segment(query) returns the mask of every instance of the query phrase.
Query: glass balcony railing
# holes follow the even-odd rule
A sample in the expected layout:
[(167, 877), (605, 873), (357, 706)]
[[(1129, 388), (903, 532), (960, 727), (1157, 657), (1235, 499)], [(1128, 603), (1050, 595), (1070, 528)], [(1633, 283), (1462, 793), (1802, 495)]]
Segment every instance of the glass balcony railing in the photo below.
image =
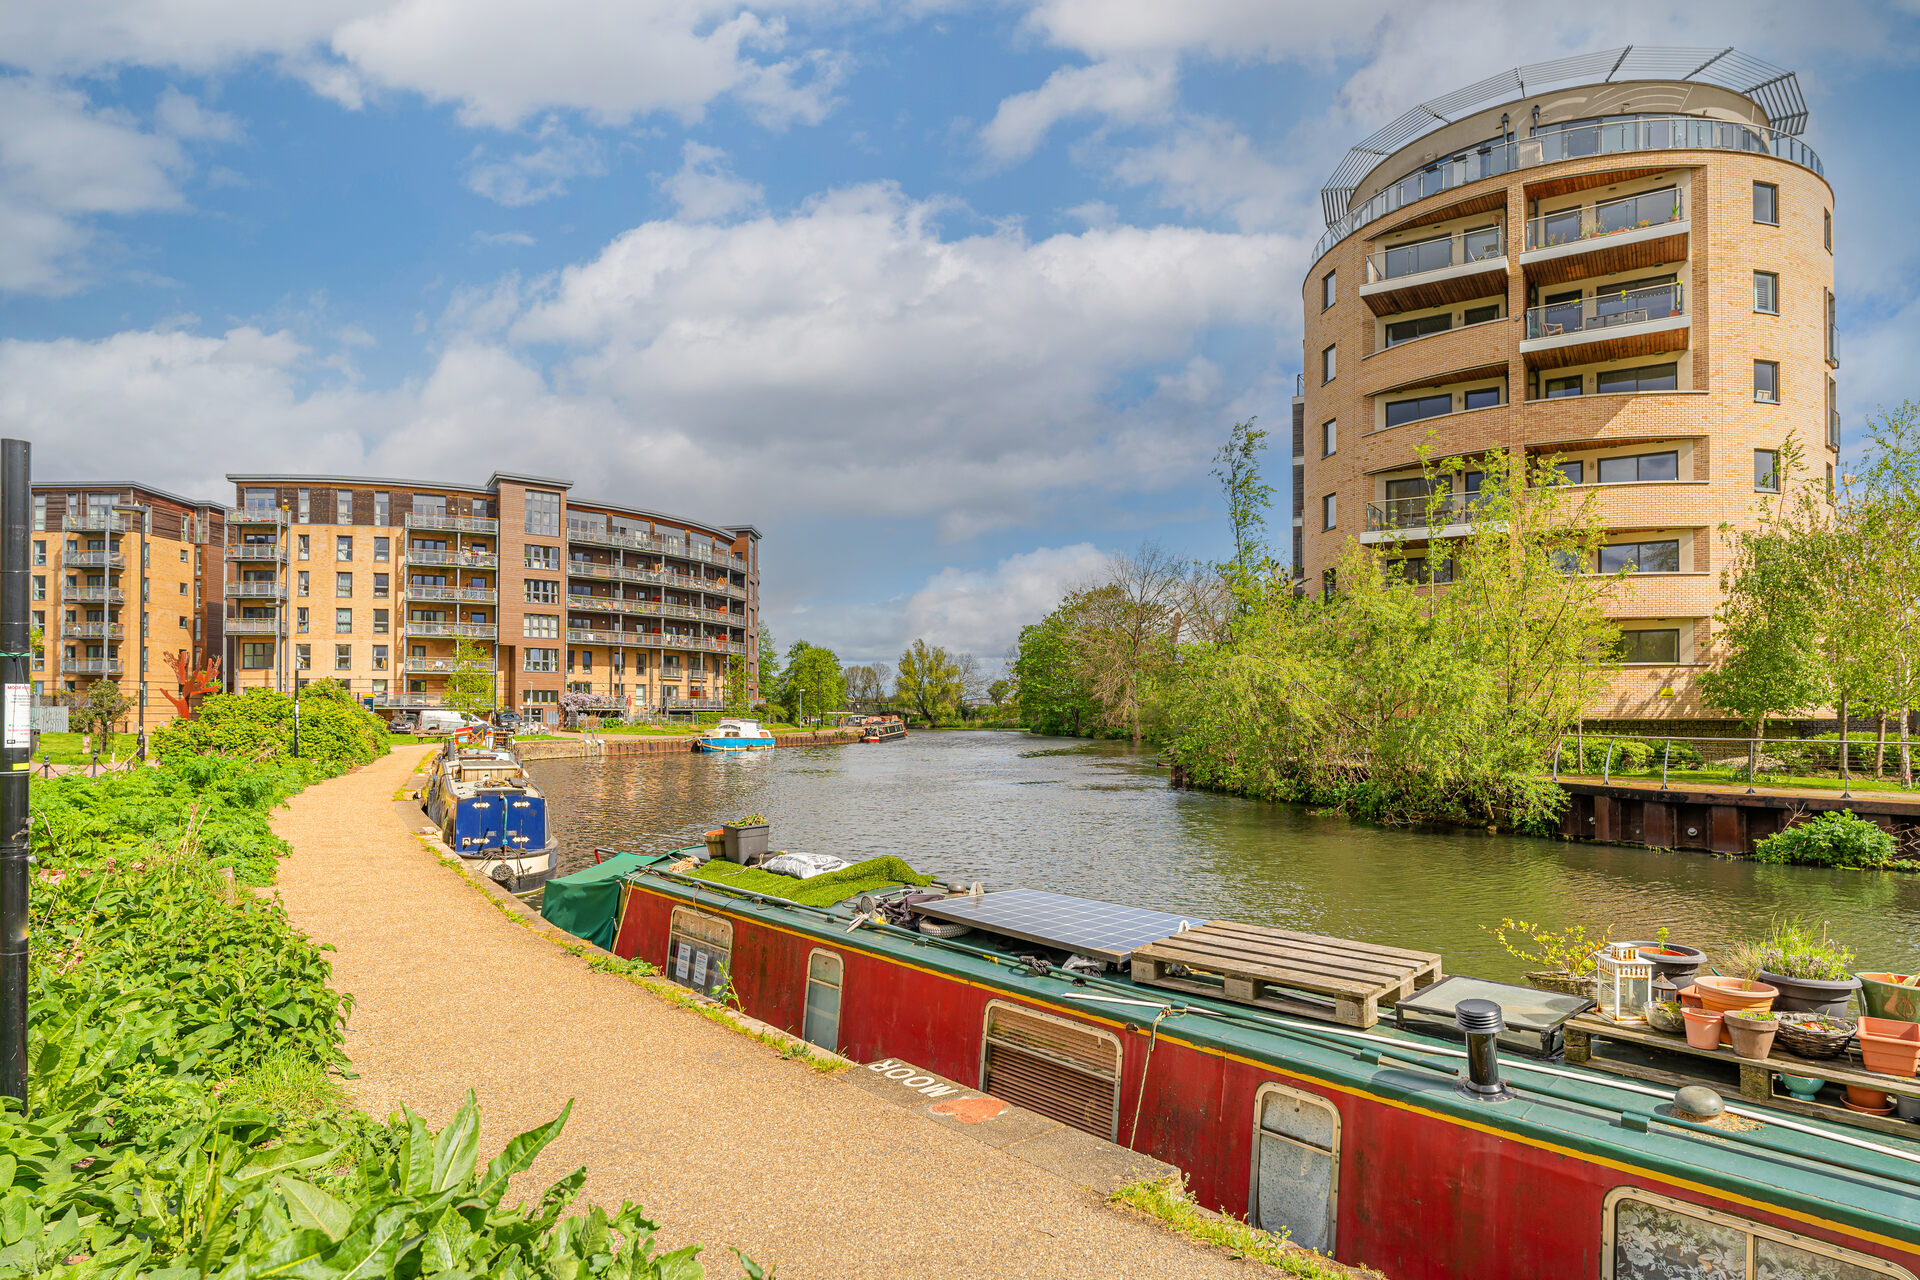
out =
[(251, 543), (229, 545), (226, 550), (226, 558), (230, 561), (276, 561), (281, 558), (282, 552), (277, 543), (256, 544)]
[(425, 584), (409, 583), (403, 585), (404, 596), (409, 600), (488, 604), (494, 604), (497, 599), (497, 590), (490, 588), (467, 588)]
[(1633, 325), (1684, 315), (1684, 286), (1673, 283), (1654, 287), (1547, 304), (1528, 309), (1525, 341), (1581, 334), (1597, 339), (1612, 336), (1613, 331)]
[(1526, 247), (1528, 251), (1590, 241), (1630, 231), (1679, 222), (1686, 219), (1685, 192), (1678, 188), (1668, 188), (1590, 205), (1557, 210), (1529, 220), (1527, 224)]
[(1366, 283), (1371, 285), (1472, 263), (1501, 259), (1506, 252), (1503, 230), (1497, 226), (1467, 230), (1412, 243), (1393, 246), (1370, 253), (1366, 259)]
[(1453, 495), (1434, 498), (1422, 495), (1413, 497), (1393, 498), (1366, 505), (1366, 531), (1374, 532), (1424, 529), (1442, 527), (1469, 521), (1476, 504), (1472, 495)]
[(267, 599), (284, 598), (286, 591), (285, 585), (268, 579), (267, 581), (229, 581), (225, 583), (224, 594), (230, 598), (260, 598)]
[(126, 518), (122, 514), (98, 510), (66, 514), (63, 521), (63, 530), (77, 532), (103, 532), (118, 533), (125, 532), (128, 527)]
[(1447, 157), (1402, 177), (1361, 204), (1352, 207), (1326, 231), (1314, 248), (1313, 260), (1360, 227), (1441, 192), (1512, 171), (1594, 155), (1665, 150), (1730, 150), (1772, 155), (1825, 175), (1818, 155), (1793, 135), (1731, 122), (1686, 116), (1646, 116), (1543, 131), (1529, 138), (1489, 144)]

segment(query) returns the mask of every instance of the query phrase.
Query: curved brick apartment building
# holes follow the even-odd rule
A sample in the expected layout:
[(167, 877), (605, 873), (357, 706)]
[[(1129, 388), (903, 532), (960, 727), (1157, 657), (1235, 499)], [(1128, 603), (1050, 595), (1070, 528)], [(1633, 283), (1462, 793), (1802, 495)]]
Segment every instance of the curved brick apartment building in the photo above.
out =
[(1611, 612), (1627, 639), (1621, 665), (1597, 718), (1704, 717), (1695, 677), (1712, 660), (1723, 525), (1746, 526), (1779, 478), (1774, 463), (1789, 434), (1800, 442), (1805, 467), (1788, 482), (1830, 483), (1840, 438), (1834, 383), (1833, 196), (1816, 155), (1798, 140), (1807, 112), (1794, 76), (1734, 51), (1626, 48), (1517, 69), (1417, 107), (1353, 149), (1322, 193), (1328, 227), (1305, 283), (1305, 377), (1294, 406), (1295, 566), (1316, 589), (1348, 541), (1399, 544), (1411, 572), (1446, 577), (1444, 538), (1471, 532), (1472, 470), (1447, 503), (1459, 521), (1432, 535), (1417, 450), (1471, 462), (1499, 449), (1562, 457), (1569, 479), (1596, 497), (1607, 524), (1607, 548), (1590, 572), (1637, 567)]

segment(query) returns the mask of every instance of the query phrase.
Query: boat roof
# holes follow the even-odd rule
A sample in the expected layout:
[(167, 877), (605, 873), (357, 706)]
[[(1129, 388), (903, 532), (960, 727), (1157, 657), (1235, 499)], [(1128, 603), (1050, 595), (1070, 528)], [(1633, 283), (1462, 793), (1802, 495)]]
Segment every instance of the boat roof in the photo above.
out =
[(1763, 1121), (1754, 1132), (1696, 1126), (1657, 1111), (1672, 1091), (1605, 1073), (1501, 1052), (1501, 1070), (1517, 1097), (1496, 1105), (1470, 1100), (1454, 1089), (1462, 1066), (1460, 1044), (1380, 1024), (1366, 1031), (1275, 1014), (1244, 1004), (1137, 983), (1125, 973), (1088, 974), (1030, 964), (1033, 943), (987, 935), (944, 940), (868, 918), (850, 930), (858, 911), (853, 901), (818, 909), (679, 875), (665, 865), (693, 849), (655, 856), (625, 879), (705, 910), (819, 937), (834, 946), (866, 951), (952, 974), (1114, 1029), (1157, 1027), (1157, 1035), (1210, 1053), (1255, 1061), (1339, 1092), (1365, 1093), (1387, 1104), (1478, 1127), (1497, 1126), (1502, 1135), (1559, 1154), (1600, 1161), (1783, 1205), (1842, 1228), (1920, 1245), (1920, 1140), (1770, 1110), (1721, 1086), (1729, 1104)]
[(748, 731), (758, 734), (763, 732), (760, 722), (750, 719), (726, 718), (719, 720), (715, 726), (716, 730), (731, 728)]

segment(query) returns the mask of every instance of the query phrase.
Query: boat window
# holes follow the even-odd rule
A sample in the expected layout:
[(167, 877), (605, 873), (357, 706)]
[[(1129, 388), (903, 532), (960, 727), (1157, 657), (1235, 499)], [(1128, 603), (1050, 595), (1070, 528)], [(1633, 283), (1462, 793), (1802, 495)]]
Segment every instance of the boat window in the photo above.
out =
[(1888, 1262), (1778, 1228), (1626, 1186), (1609, 1193), (1604, 1206), (1603, 1280), (1886, 1280), (1914, 1280), (1913, 1273)]
[(837, 1052), (843, 981), (843, 960), (838, 954), (816, 948), (810, 953), (802, 1035), (807, 1042), (832, 1052)]
[(1332, 1104), (1318, 1097), (1277, 1084), (1266, 1084), (1257, 1092), (1253, 1186), (1250, 1198), (1253, 1225), (1267, 1231), (1286, 1230), (1296, 1245), (1330, 1254), (1334, 1248), (1339, 1158), (1339, 1116)]
[(1104, 1139), (1118, 1141), (1121, 1047), (1117, 1035), (995, 1000), (989, 1002), (985, 1014), (980, 1081), (980, 1091)]
[(668, 975), (677, 983), (713, 997), (727, 985), (727, 976), (731, 966), (732, 924), (727, 921), (686, 907), (675, 907), (671, 916), (668, 955)]

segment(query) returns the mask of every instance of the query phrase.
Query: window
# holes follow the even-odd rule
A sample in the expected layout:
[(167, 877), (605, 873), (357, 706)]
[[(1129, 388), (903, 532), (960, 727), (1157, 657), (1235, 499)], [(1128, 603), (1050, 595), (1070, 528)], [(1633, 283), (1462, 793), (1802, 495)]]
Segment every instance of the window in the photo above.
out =
[(1442, 558), (1437, 567), (1431, 566), (1426, 556), (1409, 556), (1387, 563), (1407, 582), (1416, 584), (1447, 583), (1453, 579), (1453, 561), (1451, 557)]
[(1603, 545), (1598, 554), (1599, 573), (1612, 574), (1627, 568), (1639, 573), (1679, 573), (1679, 540), (1670, 540)]
[(1779, 1228), (1630, 1187), (1621, 1187), (1608, 1194), (1603, 1206), (1602, 1275), (1605, 1280), (1685, 1280), (1709, 1276), (1721, 1280), (1914, 1280), (1912, 1272), (1893, 1264)]
[(350, 671), (352, 666), (352, 647), (348, 644), (337, 644), (335, 648), (334, 667), (335, 671)]
[(1754, 360), (1754, 398), (1756, 402), (1776, 403), (1780, 402), (1779, 368), (1778, 363), (1772, 361)]
[(1773, 184), (1754, 182), (1752, 196), (1753, 222), (1778, 226), (1778, 187)]
[(1464, 393), (1464, 409), (1472, 410), (1498, 406), (1501, 402), (1501, 390), (1497, 387), (1470, 389)]
[(1324, 384), (1332, 381), (1336, 374), (1336, 344), (1325, 348), (1322, 353), (1322, 383)]
[(528, 614), (523, 616), (524, 629), (523, 634), (526, 638), (537, 639), (557, 639), (559, 635), (559, 619), (557, 615)]
[[(310, 511), (310, 490), (305, 488), (297, 489), (297, 519), (299, 523), (305, 524), (311, 522)], [(273, 506), (273, 490), (252, 491), (266, 494), (265, 506), (269, 508)]]
[(338, 535), (336, 539), (336, 562), (350, 562), (353, 558), (353, 538), (349, 535)]
[(529, 490), (526, 494), (525, 532), (532, 535), (545, 536), (558, 536), (560, 532), (560, 495), (556, 493)]
[(390, 525), (390, 494), (386, 492), (376, 492), (373, 496), (374, 508), (374, 525), (384, 527)]
[(1769, 492), (1780, 492), (1780, 478), (1778, 472), (1778, 452), (1774, 450), (1754, 450), (1754, 487), (1756, 491)]
[(391, 556), (391, 538), (387, 536), (376, 536), (373, 540), (373, 557), (376, 562), (390, 562)]
[(377, 599), (390, 598), (390, 575), (386, 573), (374, 573), (373, 578), (373, 596)]
[(1825, 469), (1825, 476), (1826, 496), (1830, 502), (1835, 501), (1837, 497), (1837, 493), (1835, 485), (1835, 469), (1833, 463), (1827, 463)]
[(1565, 377), (1549, 378), (1545, 384), (1545, 399), (1577, 397), (1583, 394), (1584, 375), (1574, 375)]
[(1472, 325), (1500, 319), (1501, 308), (1499, 303), (1475, 307), (1467, 308), (1463, 315), (1463, 325)]
[(1606, 370), (1596, 374), (1596, 394), (1677, 390), (1677, 364), (1664, 364), (1624, 369)]
[(560, 567), (560, 555), (558, 547), (529, 544), (525, 548), (525, 564), (528, 568), (556, 570)]
[(525, 600), (529, 603), (553, 604), (558, 602), (558, 583), (554, 581), (528, 579), (525, 583)]
[(980, 1091), (1016, 1101), (1018, 1105), (1111, 1142), (1118, 1137), (1119, 1122), (1121, 1046), (1117, 1035), (1103, 1028), (1093, 1028), (996, 999), (987, 1001), (983, 1022)]
[(349, 572), (336, 573), (336, 598), (350, 598), (353, 593), (353, 575)]
[(1824, 246), (1828, 252), (1832, 253), (1832, 231), (1833, 227), (1831, 210), (1823, 210), (1823, 232)]
[(1584, 467), (1582, 461), (1562, 461), (1555, 464), (1553, 469), (1561, 476), (1564, 483), (1570, 485), (1579, 485), (1584, 483)]
[(301, 597), (307, 597), (310, 593), (310, 575), (308, 571), (299, 571), (297, 575), (297, 594)]
[(1678, 451), (1598, 459), (1598, 484), (1610, 484), (1677, 480)]
[(523, 691), (522, 700), (524, 704), (557, 704), (559, 696), (557, 690), (545, 689), (528, 689)]
[(372, 649), (372, 665), (375, 670), (384, 670), (388, 668), (389, 660), (389, 647), (385, 645), (374, 645)]
[(556, 673), (559, 669), (559, 650), (555, 648), (529, 648), (524, 651), (525, 657), (524, 670), (530, 673)]
[(1334, 529), (1337, 524), (1337, 494), (1330, 493), (1323, 496), (1323, 529)]
[(38, 531), (45, 531), (47, 527), (47, 497), (43, 495), (36, 495), (33, 499), (33, 530)]
[[(582, 673), (591, 673), (593, 666), (593, 653), (589, 650), (580, 650), (579, 654), (581, 665)], [(569, 670), (572, 669), (573, 650), (569, 650)]]
[(1385, 407), (1385, 425), (1390, 428), (1431, 417), (1449, 414), (1452, 410), (1451, 394), (1439, 394), (1398, 401), (1388, 401)]
[(298, 560), (305, 561), (310, 559), (310, 535), (302, 534), (296, 536), (296, 556)]
[(337, 633), (350, 633), (352, 629), (352, 611), (349, 607), (341, 609), (336, 609), (336, 615), (334, 627)]
[(1435, 333), (1448, 331), (1451, 326), (1451, 313), (1420, 317), (1404, 321), (1389, 323), (1386, 327), (1386, 345), (1390, 347)]
[(734, 929), (729, 921), (684, 907), (675, 907), (671, 913), (668, 946), (668, 974), (677, 984), (712, 995), (726, 987)]
[(310, 628), (308, 607), (301, 607), (296, 610), (296, 633), (304, 634), (308, 632)]
[(1330, 308), (1335, 303), (1337, 292), (1335, 271), (1329, 271), (1323, 278), (1322, 286), (1323, 298), (1323, 310)]
[(1837, 406), (1837, 383), (1830, 376), (1826, 381), (1827, 429), (1827, 444), (1829, 449), (1837, 451), (1841, 448), (1841, 421)]
[(1761, 313), (1778, 314), (1778, 277), (1776, 273), (1759, 271), (1754, 271), (1753, 276), (1753, 311)]
[(1329, 420), (1322, 425), (1323, 457), (1334, 455), (1337, 450), (1337, 420)]
[(1837, 309), (1835, 297), (1830, 290), (1823, 290), (1825, 327), (1825, 359), (1830, 366), (1838, 366), (1836, 339)]
[(1256, 1092), (1256, 1140), (1253, 1162), (1249, 1220), (1263, 1231), (1286, 1231), (1299, 1246), (1331, 1254), (1335, 1246), (1335, 1234), (1340, 1122), (1337, 1110), (1323, 1098), (1278, 1084), (1265, 1084)]
[(273, 645), (268, 642), (243, 642), (241, 646), (242, 668), (249, 670), (263, 670), (271, 668)]
[(389, 609), (374, 609), (373, 614), (372, 630), (374, 634), (388, 634), (390, 628), (389, 617)]
[(44, 566), (47, 562), (47, 544), (45, 539), (33, 541), (33, 554), (32, 563), (37, 566)]

